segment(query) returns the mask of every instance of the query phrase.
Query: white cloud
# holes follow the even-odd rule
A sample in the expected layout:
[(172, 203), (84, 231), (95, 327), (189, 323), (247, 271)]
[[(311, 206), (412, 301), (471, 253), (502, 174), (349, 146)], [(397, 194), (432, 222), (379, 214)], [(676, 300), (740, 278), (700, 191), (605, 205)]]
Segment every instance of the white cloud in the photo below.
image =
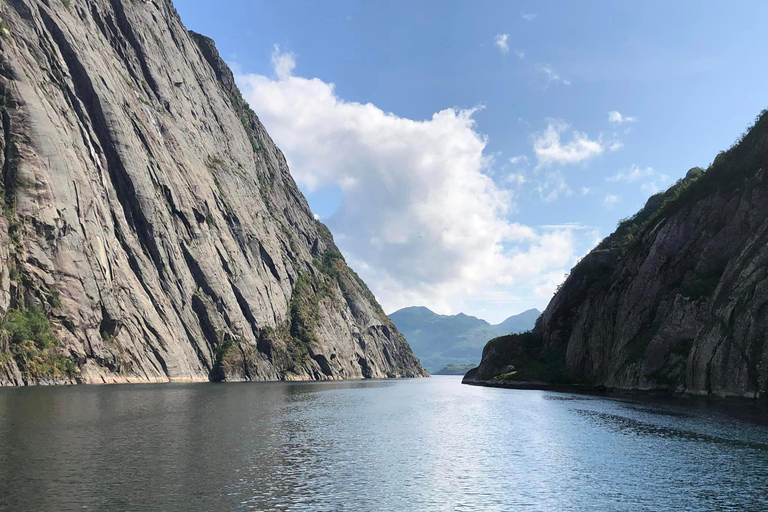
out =
[(537, 15), (536, 13), (531, 12), (529, 13), (525, 13), (521, 14), (521, 16), (525, 21), (530, 22), (536, 19)]
[(609, 194), (607, 194), (604, 199), (603, 203), (606, 209), (611, 210), (612, 210), (615, 205), (619, 202), (621, 201), (621, 197), (617, 195)]
[(583, 230), (592, 230), (595, 228), (579, 223), (574, 222), (572, 223), (555, 224), (541, 225), (537, 227), (544, 229), (560, 229)]
[(571, 85), (570, 81), (562, 78), (559, 74), (555, 72), (550, 64), (540, 63), (535, 66), (535, 70), (543, 74), (547, 80), (544, 87), (546, 88), (553, 83), (562, 83), (565, 85)]
[(622, 181), (631, 183), (654, 175), (654, 170), (650, 167), (642, 168), (634, 164), (628, 169), (620, 170), (614, 175), (606, 178), (606, 181), (613, 182), (618, 182)]
[(502, 54), (508, 54), (509, 50), (508, 42), (509, 34), (497, 34), (494, 40), (494, 44), (498, 47)]
[(291, 76), (293, 70), (296, 66), (296, 55), (291, 52), (281, 52), (278, 44), (275, 44), (271, 56), (271, 61), (276, 74), (280, 80), (284, 80)]
[(552, 202), (557, 200), (561, 195), (570, 196), (572, 195), (572, 190), (567, 184), (561, 172), (557, 171), (547, 172), (544, 179), (540, 181), (536, 189), (539, 193), (541, 200), (545, 202)]
[(554, 119), (549, 121), (547, 128), (533, 135), (533, 149), (537, 159), (539, 167), (562, 164), (573, 164), (584, 163), (598, 156), (604, 152), (605, 148), (600, 140), (592, 140), (584, 133), (573, 130), (571, 140), (565, 143), (561, 141), (561, 135), (571, 127), (561, 119)]
[(636, 117), (624, 116), (617, 111), (611, 111), (608, 115), (609, 122), (618, 124), (636, 122), (637, 118)]
[(527, 180), (524, 174), (520, 173), (510, 173), (505, 179), (506, 182), (519, 186), (526, 184)]
[(518, 49), (514, 49), (513, 51), (520, 60), (522, 60), (524, 59), (526, 54), (525, 53), (524, 51)]
[(592, 188), (588, 187), (582, 187), (581, 190), (582, 195), (588, 195), (592, 193), (593, 192)]
[(618, 140), (614, 140), (609, 143), (608, 148), (609, 151), (616, 151), (622, 148), (623, 147), (623, 143), (622, 142)]
[[(255, 74), (238, 73), (236, 79), (246, 98), (285, 154), (295, 179), (309, 191), (340, 185), (343, 195), (341, 206), (327, 221), (350, 265), (363, 276), (387, 311), (420, 303), (441, 312), (458, 312), (475, 297), (501, 290), (523, 298), (522, 306), (544, 306), (531, 290), (548, 285), (550, 272), (561, 273), (575, 262), (578, 243), (572, 229), (542, 231), (510, 220), (513, 193), (498, 186), (488, 175), (492, 159), (486, 152), (487, 138), (477, 130), (473, 116), (476, 109), (445, 109), (419, 122), (383, 111), (375, 105), (347, 101), (337, 96), (333, 83), (293, 76), (296, 56), (277, 53), (273, 57), (277, 79)], [(563, 189), (554, 181), (553, 187)]]
[(526, 155), (516, 155), (518, 156), (511, 157), (509, 160), (511, 164), (516, 165), (523, 163), (527, 164), (528, 160)]

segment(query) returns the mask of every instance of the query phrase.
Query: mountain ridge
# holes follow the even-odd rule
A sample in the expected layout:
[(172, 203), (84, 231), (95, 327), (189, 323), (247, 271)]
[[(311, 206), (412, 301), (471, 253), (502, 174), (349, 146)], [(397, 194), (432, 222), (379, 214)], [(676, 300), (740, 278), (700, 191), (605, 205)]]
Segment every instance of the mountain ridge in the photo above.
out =
[(485, 320), (462, 313), (451, 315), (440, 315), (423, 306), (410, 306), (393, 312), (389, 316), (405, 336), (417, 356), (428, 370), (437, 372), (450, 364), (476, 364), (480, 359), (482, 346), (491, 338), (507, 333), (524, 331), (533, 327), (535, 320), (541, 313), (535, 309), (530, 309), (507, 318), (499, 324), (491, 324)]

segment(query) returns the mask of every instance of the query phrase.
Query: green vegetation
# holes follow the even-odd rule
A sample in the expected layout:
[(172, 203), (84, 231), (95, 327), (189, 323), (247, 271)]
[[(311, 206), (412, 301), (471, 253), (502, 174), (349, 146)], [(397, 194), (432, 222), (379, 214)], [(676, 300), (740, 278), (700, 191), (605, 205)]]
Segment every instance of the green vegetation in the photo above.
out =
[(291, 313), (291, 325), (290, 332), (293, 338), (304, 344), (308, 344), (317, 340), (313, 329), (319, 319), (318, 307), (315, 295), (310, 278), (308, 273), (304, 272), (299, 277), (295, 283), (290, 303)]
[(211, 213), (208, 213), (205, 220), (208, 227), (212, 229), (216, 227), (216, 224), (215, 219)]
[(690, 186), (705, 175), (705, 171), (697, 167), (688, 171), (686, 177), (679, 180), (664, 192), (660, 192), (650, 197), (643, 208), (635, 214), (619, 221), (616, 231), (599, 244), (596, 250), (612, 250), (622, 254), (641, 241), (643, 233), (648, 226), (654, 224), (670, 212), (668, 205), (676, 201), (688, 190)]
[[(346, 262), (342, 254), (336, 248), (328, 249), (319, 257), (314, 260), (315, 265), (323, 274), (336, 281), (343, 295), (348, 302), (351, 300), (352, 282), (356, 283), (364, 298), (378, 311), (383, 314), (383, 310), (374, 295), (365, 283), (354, 270), (347, 266)], [(318, 221), (317, 222), (319, 234), (324, 237), (329, 236), (332, 244), (332, 238), (328, 229), (325, 225)]]
[(48, 320), (42, 310), (34, 307), (25, 310), (13, 309), (9, 310), (2, 324), (1, 328), (7, 332), (10, 336), (10, 340), (12, 344), (18, 344), (27, 341), (31, 341), (41, 350), (48, 348), (50, 346), (59, 344), (51, 332)]
[(36, 378), (52, 378), (57, 379), (64, 378), (75, 379), (79, 374), (79, 369), (73, 360), (56, 352), (55, 348), (60, 344), (51, 331), (48, 319), (40, 308), (33, 307), (26, 309), (12, 309), (8, 311), (0, 329), (8, 336), (10, 343), (10, 353), (17, 363), (21, 371), (24, 375)]
[(211, 380), (218, 381), (224, 381), (227, 374), (233, 373), (239, 362), (233, 361), (233, 357), (236, 351), (232, 349), (240, 348), (240, 339), (232, 336), (228, 333), (218, 334), (219, 342), (215, 348), (214, 355), (213, 367), (211, 371)]
[(12, 138), (7, 141), (7, 145), (5, 149), (6, 153), (6, 168), (4, 196), (3, 209), (4, 214), (9, 220), (13, 220), (16, 209), (16, 191), (17, 185), (16, 181), (18, 170), (18, 163), (19, 155), (18, 148)]
[(760, 140), (764, 132), (768, 131), (765, 125), (768, 124), (768, 111), (764, 110), (756, 117), (754, 125), (748, 128), (727, 151), (720, 153), (706, 171), (697, 167), (689, 170), (685, 178), (679, 180), (667, 190), (651, 197), (643, 209), (633, 216), (620, 222), (615, 232), (598, 245), (597, 250), (617, 250), (620, 254), (639, 242), (645, 229), (683, 208), (692, 206), (701, 200), (715, 193), (726, 194), (744, 183), (744, 179), (753, 174), (762, 167), (762, 155), (760, 149)]
[[(502, 336), (489, 341), (484, 351), (484, 355), (491, 354), (491, 358), (484, 358), (485, 365), (491, 360), (495, 364), (490, 368), (485, 368), (481, 377), (487, 379), (521, 381), (540, 381), (556, 384), (564, 383), (568, 381), (565, 374), (565, 346), (561, 349), (544, 347), (541, 335), (534, 331), (529, 331), (521, 333)], [(515, 366), (515, 370), (502, 373), (510, 364)]]
[(10, 31), (8, 27), (7, 23), (4, 19), (0, 19), (0, 37), (1, 37), (5, 40), (9, 40), (11, 35)]
[(316, 228), (320, 237), (327, 243), (333, 242), (333, 237), (328, 227), (322, 222), (316, 219), (315, 221)]

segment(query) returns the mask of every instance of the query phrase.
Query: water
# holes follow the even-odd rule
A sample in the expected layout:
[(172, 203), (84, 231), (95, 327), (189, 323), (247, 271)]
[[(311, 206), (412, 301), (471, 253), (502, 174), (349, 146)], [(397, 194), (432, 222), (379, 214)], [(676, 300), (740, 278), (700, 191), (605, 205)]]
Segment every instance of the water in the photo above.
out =
[(383, 512), (428, 511), (579, 511), (768, 510), (768, 427), (737, 419), (718, 410), (672, 402), (634, 401), (547, 392), (507, 390), (462, 386), (458, 377), (434, 377), (429, 379), (330, 383), (203, 384), (139, 385), (56, 388), (0, 389), (0, 511), (238, 511), (255, 510)]

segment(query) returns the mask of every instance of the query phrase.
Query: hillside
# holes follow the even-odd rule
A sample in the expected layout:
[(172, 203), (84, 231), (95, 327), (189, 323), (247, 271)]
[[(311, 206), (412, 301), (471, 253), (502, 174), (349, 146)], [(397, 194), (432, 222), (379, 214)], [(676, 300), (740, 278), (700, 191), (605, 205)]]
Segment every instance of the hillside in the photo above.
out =
[(424, 307), (406, 307), (389, 315), (400, 332), (404, 334), (414, 352), (424, 366), (431, 372), (437, 372), (449, 364), (477, 364), (480, 360), (482, 348), (489, 339), (514, 332), (521, 332), (531, 329), (540, 314), (538, 310), (532, 309), (510, 317), (499, 324), (493, 325), (484, 320), (461, 313), (454, 315), (439, 315)]
[(346, 265), (327, 228), (316, 220), (292, 178), (283, 155), (243, 99), (212, 41), (186, 30), (170, 0), (136, 1), (100, 0), (59, 1), (13, 0), (0, 6), (0, 92), (2, 107), (3, 214), (0, 226), (0, 384), (135, 382), (212, 380), (326, 379), (415, 376), (425, 374), (405, 341), (358, 276)]
[(515, 385), (525, 382), (541, 385), (579, 385), (587, 387), (741, 397), (766, 397), (768, 378), (768, 187), (766, 174), (768, 151), (768, 116), (762, 112), (754, 126), (730, 150), (720, 153), (708, 169), (695, 168), (668, 190), (650, 198), (641, 212), (621, 222), (616, 230), (576, 265), (529, 335), (500, 337), (487, 343), (480, 366), (465, 376), (467, 384)]

